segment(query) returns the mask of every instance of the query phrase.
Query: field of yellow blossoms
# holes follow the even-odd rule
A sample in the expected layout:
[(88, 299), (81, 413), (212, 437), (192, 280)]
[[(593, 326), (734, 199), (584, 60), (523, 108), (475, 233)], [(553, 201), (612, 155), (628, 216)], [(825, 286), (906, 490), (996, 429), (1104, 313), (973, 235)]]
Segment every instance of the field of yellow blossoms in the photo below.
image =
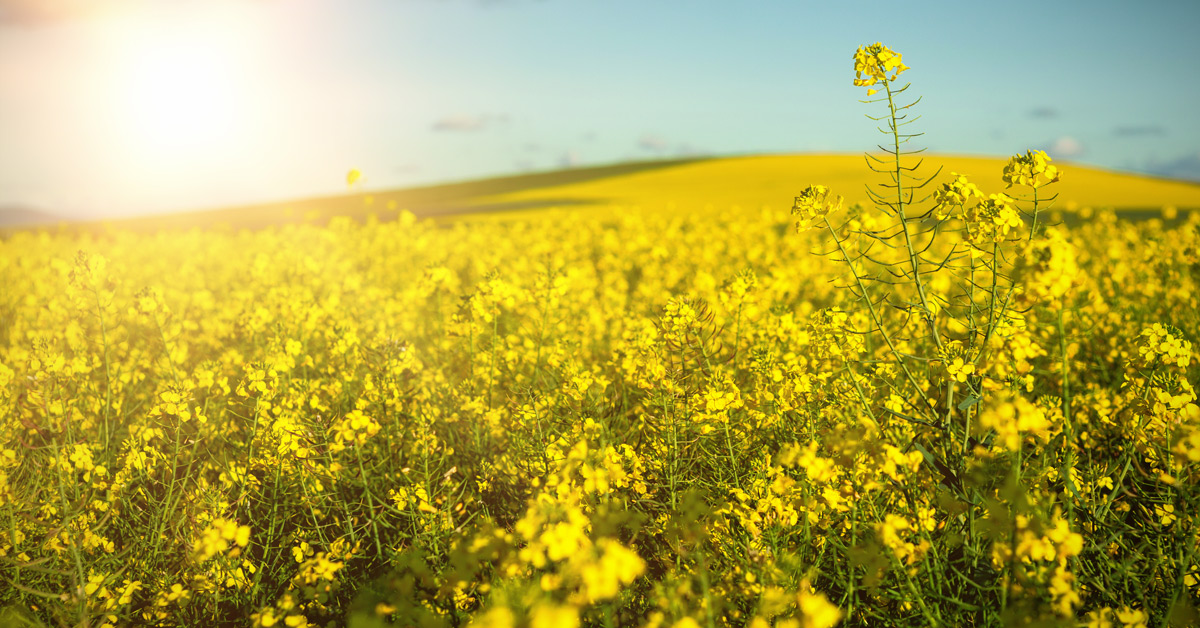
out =
[[(1069, 230), (1037, 213), (1038, 196), (1064, 174), (1033, 152), (1010, 161), (1010, 189), (978, 189), (965, 174), (942, 174), (924, 217), (836, 201), (836, 190), (798, 185), (796, 201), (751, 211), (642, 211), (621, 207), (435, 223), (404, 212), (395, 220), (281, 226), (257, 230), (10, 234), (0, 244), (0, 621), (4, 625), (640, 627), (946, 625), (1181, 626), (1194, 624), (1200, 585), (1200, 408), (1196, 400), (1200, 213), (1128, 222), (1103, 209)], [(898, 69), (874, 48), (880, 68)]]

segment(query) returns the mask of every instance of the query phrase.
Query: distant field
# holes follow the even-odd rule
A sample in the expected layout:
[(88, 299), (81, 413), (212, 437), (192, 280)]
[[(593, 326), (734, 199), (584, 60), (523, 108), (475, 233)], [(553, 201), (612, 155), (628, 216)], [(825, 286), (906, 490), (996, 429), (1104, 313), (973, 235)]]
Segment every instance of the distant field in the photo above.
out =
[[(311, 222), (322, 223), (337, 215), (361, 219), (374, 213), (384, 220), (405, 209), (422, 218), (485, 214), (501, 217), (513, 212), (559, 207), (638, 207), (645, 210), (701, 211), (707, 208), (723, 211), (736, 207), (755, 211), (764, 206), (787, 207), (796, 193), (809, 184), (825, 184), (849, 203), (866, 201), (865, 185), (879, 183), (884, 175), (871, 176), (861, 155), (811, 155), (807, 154), (651, 161), (491, 178), (396, 190), (375, 190), (325, 197), (72, 225), (71, 229), (103, 230), (110, 226), (136, 231), (183, 228), (261, 228), (265, 226)], [(1200, 185), (1184, 182), (1068, 165), (1068, 176), (1057, 185), (1059, 196), (1054, 208), (1111, 207), (1124, 212), (1162, 209), (1167, 204), (1181, 209), (1200, 208)], [(930, 155), (921, 171), (927, 175), (943, 168), (935, 184), (948, 180), (950, 171), (968, 175), (986, 193), (1005, 191), (999, 177), (1006, 159)]]
[[(646, 209), (701, 209), (708, 207), (723, 211), (735, 206), (750, 209), (789, 206), (795, 194), (810, 184), (825, 185), (851, 203), (868, 201), (864, 187), (884, 181), (884, 175), (874, 175), (866, 169), (863, 155), (778, 155), (712, 159), (607, 178), (521, 190), (480, 199), (480, 203), (529, 202), (563, 199), (574, 203), (636, 205)], [(1059, 196), (1055, 208), (1087, 207), (1126, 210), (1157, 210), (1166, 205), (1182, 208), (1200, 208), (1200, 185), (1072, 165), (1067, 165), (1067, 175), (1055, 188)], [(935, 184), (948, 180), (951, 171), (967, 175), (985, 194), (1005, 191), (1000, 176), (1007, 159), (930, 155), (920, 173), (928, 175), (943, 169)], [(930, 193), (937, 185), (927, 187)]]

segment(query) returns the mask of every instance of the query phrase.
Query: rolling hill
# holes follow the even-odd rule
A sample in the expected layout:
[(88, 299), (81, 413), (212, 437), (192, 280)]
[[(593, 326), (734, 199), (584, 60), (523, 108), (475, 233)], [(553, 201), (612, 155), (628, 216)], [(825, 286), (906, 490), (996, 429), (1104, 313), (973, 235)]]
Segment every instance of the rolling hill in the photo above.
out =
[[(731, 211), (790, 206), (794, 195), (811, 183), (826, 185), (850, 203), (867, 201), (865, 186), (886, 181), (886, 175), (869, 172), (863, 155), (832, 154), (803, 154), (730, 157), (639, 162), (492, 178), (394, 190), (365, 191), (333, 196), (217, 209), (64, 225), (53, 228), (101, 231), (115, 228), (146, 232), (197, 227), (209, 229), (261, 228), (273, 225), (322, 222), (339, 215), (361, 220), (370, 214), (386, 220), (404, 209), (420, 217), (443, 219), (467, 216), (507, 217), (513, 214), (552, 207), (590, 208), (619, 206), (647, 211)], [(1104, 170), (1065, 162), (1063, 180), (1048, 191), (1059, 194), (1054, 207), (1067, 210), (1084, 207), (1109, 207), (1128, 212), (1157, 210), (1169, 204), (1180, 209), (1200, 209), (1200, 184)], [(928, 155), (920, 171), (928, 175), (942, 168), (930, 191), (954, 172), (965, 174), (987, 194), (1006, 190), (1000, 177), (1006, 158)], [(0, 230), (20, 229), (18, 225), (0, 226)]]

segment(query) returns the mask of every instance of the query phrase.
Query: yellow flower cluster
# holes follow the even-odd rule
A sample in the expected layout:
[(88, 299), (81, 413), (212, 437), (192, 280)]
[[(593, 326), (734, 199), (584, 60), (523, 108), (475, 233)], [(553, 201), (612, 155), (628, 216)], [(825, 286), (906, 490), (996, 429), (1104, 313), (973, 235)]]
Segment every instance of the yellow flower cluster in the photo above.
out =
[[(859, 47), (853, 56), (855, 76), (854, 85), (869, 87), (877, 84), (895, 81), (899, 74), (908, 69), (902, 62), (902, 56), (878, 42), (871, 45)], [(875, 90), (869, 90), (868, 95), (874, 94)]]
[(195, 543), (193, 547), (194, 558), (199, 562), (207, 561), (215, 555), (226, 552), (231, 546), (235, 545), (239, 548), (244, 548), (249, 542), (251, 530), (249, 526), (239, 524), (235, 521), (218, 517), (209, 524)]
[(1036, 189), (1048, 184), (1061, 180), (1062, 172), (1055, 166), (1049, 164), (1053, 160), (1042, 150), (1030, 150), (1024, 155), (1017, 155), (1011, 158), (1003, 170), (1002, 179), (1010, 187), (1017, 185), (1025, 186)]
[(1185, 368), (1190, 364), (1193, 350), (1191, 342), (1184, 339), (1181, 331), (1175, 328), (1156, 323), (1141, 331), (1138, 338), (1138, 351), (1143, 363), (1151, 367), (1162, 365), (1167, 366), (1175, 366)]
[(1015, 397), (1000, 402), (982, 412), (979, 417), (980, 426), (986, 429), (995, 430), (999, 445), (1010, 451), (1018, 450), (1026, 438), (1033, 438), (1045, 441), (1058, 429), (1043, 408), (1021, 397)]
[(1024, 280), (1025, 297), (1030, 300), (1052, 304), (1061, 303), (1081, 281), (1081, 273), (1077, 261), (1077, 249), (1063, 230), (1056, 228), (1046, 230), (1044, 238), (1037, 240), (1025, 249), (1018, 271)]
[(945, 348), (943, 352), (942, 361), (950, 378), (958, 382), (966, 382), (968, 377), (976, 372), (975, 365), (970, 362), (966, 351), (961, 342), (955, 341)]
[(803, 190), (796, 198), (790, 213), (796, 217), (795, 226), (797, 232), (802, 232), (819, 225), (821, 220), (830, 214), (839, 210), (843, 202), (840, 196), (830, 197), (830, 191), (826, 186), (818, 185), (812, 185)]
[(955, 172), (951, 173), (952, 180), (944, 184), (934, 192), (934, 200), (938, 207), (937, 217), (943, 220), (950, 216), (951, 211), (956, 207), (964, 207), (971, 199), (982, 199), (984, 195), (975, 184), (968, 181), (967, 177)]
[(1075, 577), (1068, 567), (1068, 561), (1083, 551), (1083, 536), (1070, 530), (1068, 523), (1056, 512), (1049, 522), (1040, 522), (1020, 513), (1015, 518), (1011, 542), (998, 542), (992, 546), (992, 565), (1002, 566), (1017, 563), (1020, 576), (1026, 579), (1046, 579), (1046, 587), (1052, 598), (1052, 608), (1059, 617), (1073, 617), (1082, 600), (1075, 586)]
[(965, 219), (967, 223), (969, 241), (977, 247), (1004, 242), (1012, 231), (1021, 227), (1023, 223), (1020, 214), (1014, 205), (1014, 199), (1002, 193), (987, 195), (989, 196), (965, 211)]

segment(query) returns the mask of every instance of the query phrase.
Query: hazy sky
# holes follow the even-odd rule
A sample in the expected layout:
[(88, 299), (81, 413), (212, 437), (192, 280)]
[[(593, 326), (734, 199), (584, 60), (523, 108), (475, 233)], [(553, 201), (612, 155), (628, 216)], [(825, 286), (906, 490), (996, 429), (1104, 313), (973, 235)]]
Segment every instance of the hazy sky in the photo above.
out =
[(881, 41), (903, 54), (921, 115), (924, 145), (938, 152), (1003, 155), (1043, 147), (1062, 160), (1200, 178), (1200, 126), (1194, 112), (1200, 97), (1200, 2), (858, 2), (635, 0), (0, 0), (0, 206), (23, 205), (68, 215), (120, 215), (340, 193), (349, 167), (361, 168), (374, 189), (534, 170), (683, 155), (866, 150), (882, 138), (863, 114), (881, 112), (856, 102), (866, 90), (852, 86), (852, 54), (858, 45)]

